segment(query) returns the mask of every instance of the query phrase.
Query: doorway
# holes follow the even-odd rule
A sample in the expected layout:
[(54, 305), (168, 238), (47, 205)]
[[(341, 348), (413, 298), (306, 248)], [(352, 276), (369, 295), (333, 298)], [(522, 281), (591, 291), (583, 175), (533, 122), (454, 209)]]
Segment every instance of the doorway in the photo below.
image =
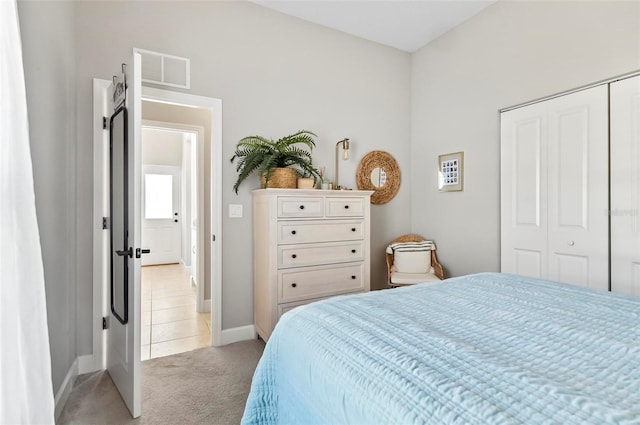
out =
[(164, 113), (174, 116), (180, 121), (198, 122), (198, 114), (193, 114), (191, 109), (182, 110), (183, 115), (176, 114), (175, 106), (168, 108), (160, 104), (153, 105), (143, 100), (142, 109), (142, 200), (142, 245), (152, 252), (142, 258), (141, 285), (141, 361), (211, 346), (211, 317), (204, 301), (205, 294), (201, 268), (203, 251), (197, 242), (204, 239), (204, 230), (201, 224), (204, 180), (202, 171), (204, 162), (202, 158), (205, 122), (198, 126), (147, 120), (148, 116), (157, 117)]
[(222, 277), (221, 262), (221, 219), (222, 201), (221, 192), (222, 164), (222, 133), (221, 100), (147, 87), (142, 87), (142, 125), (161, 128), (169, 123), (172, 129), (187, 132), (199, 131), (203, 133), (196, 138), (203, 143), (197, 143), (197, 181), (202, 183), (198, 189), (198, 197), (203, 201), (198, 204), (197, 218), (201, 229), (196, 236), (199, 255), (191, 268), (199, 271), (192, 276), (205, 283), (197, 286), (199, 292), (196, 308), (199, 313), (210, 312), (211, 336), (212, 345), (220, 345), (222, 321), (221, 306), (221, 281)]

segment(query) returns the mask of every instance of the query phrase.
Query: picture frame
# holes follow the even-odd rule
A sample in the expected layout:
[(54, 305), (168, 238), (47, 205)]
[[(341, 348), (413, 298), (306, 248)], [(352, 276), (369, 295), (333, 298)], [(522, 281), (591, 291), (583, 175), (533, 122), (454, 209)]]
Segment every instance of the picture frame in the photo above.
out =
[(438, 187), (440, 192), (463, 191), (464, 171), (464, 152), (456, 152), (438, 156)]

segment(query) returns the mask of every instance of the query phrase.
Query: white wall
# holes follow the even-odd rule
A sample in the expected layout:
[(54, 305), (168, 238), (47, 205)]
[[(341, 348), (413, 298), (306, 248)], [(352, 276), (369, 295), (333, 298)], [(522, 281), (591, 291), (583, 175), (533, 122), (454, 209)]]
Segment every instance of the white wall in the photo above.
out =
[[(412, 65), (411, 137), (412, 227), (415, 232), (434, 239), (437, 243), (439, 259), (451, 275), (499, 270), (499, 109), (640, 69), (640, 2), (559, 2), (520, 2), (500, 1), (414, 54)], [(440, 193), (437, 189), (437, 155), (464, 150), (465, 172), (463, 192)]]
[[(196, 134), (182, 133), (182, 149), (181, 180), (181, 217), (182, 245), (181, 256), (183, 264), (187, 267), (191, 267), (192, 247), (191, 236), (193, 216), (192, 211), (192, 190), (196, 190), (195, 183), (197, 182), (192, 181), (193, 174), (192, 171), (192, 143), (196, 143)], [(195, 269), (191, 272), (195, 275)]]
[(182, 166), (183, 133), (175, 131), (167, 131), (150, 128), (142, 128), (142, 164), (159, 165)]
[[(238, 140), (246, 135), (257, 134), (276, 138), (300, 129), (314, 130), (319, 136), (314, 158), (317, 165), (326, 165), (331, 175), (335, 143), (345, 137), (351, 138), (354, 160), (341, 164), (341, 182), (355, 188), (355, 170), (360, 159), (369, 151), (379, 149), (388, 151), (398, 160), (401, 170), (409, 175), (410, 55), (405, 53), (297, 19), (245, 2), (77, 2), (76, 35), (78, 66), (78, 140), (91, 140), (91, 78), (110, 79), (135, 47), (188, 57), (191, 61), (192, 85), (190, 93), (223, 99), (223, 212), (229, 203), (243, 203), (245, 215), (242, 219), (223, 218), (222, 252), (223, 258), (223, 330), (253, 323), (251, 191), (259, 186), (257, 177), (243, 185), (238, 196), (231, 190), (237, 175), (229, 160)], [(384, 248), (388, 240), (409, 230), (410, 179), (404, 177), (400, 192), (390, 204), (372, 207), (372, 271), (374, 287), (381, 287), (385, 279)], [(79, 247), (80, 281), (89, 288), (91, 279), (91, 213), (89, 207), (92, 197), (90, 186), (80, 186), (79, 199), (86, 209), (78, 219), (81, 226)], [(78, 301), (78, 350), (82, 354), (91, 352), (90, 289)], [(92, 181), (91, 144), (79, 144), (78, 149), (78, 179)]]
[[(37, 214), (43, 258), (51, 357), (53, 390), (56, 394), (76, 357), (76, 298), (86, 298), (91, 296), (90, 278), (82, 287), (76, 286), (76, 259), (76, 177), (75, 173), (76, 147), (76, 93), (74, 8), (71, 3), (48, 3), (18, 2), (23, 51), (29, 121), (30, 141), (34, 178)], [(91, 211), (90, 199), (88, 204), (81, 207)], [(84, 317), (84, 321), (90, 324), (90, 317)]]

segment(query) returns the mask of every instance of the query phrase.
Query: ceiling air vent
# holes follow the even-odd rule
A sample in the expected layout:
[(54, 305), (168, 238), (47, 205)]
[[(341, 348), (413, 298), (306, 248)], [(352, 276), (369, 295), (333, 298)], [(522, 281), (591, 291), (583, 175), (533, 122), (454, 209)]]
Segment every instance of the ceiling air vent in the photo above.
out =
[(190, 89), (190, 59), (141, 49), (134, 48), (134, 52), (141, 54), (141, 62), (142, 82), (172, 87)]

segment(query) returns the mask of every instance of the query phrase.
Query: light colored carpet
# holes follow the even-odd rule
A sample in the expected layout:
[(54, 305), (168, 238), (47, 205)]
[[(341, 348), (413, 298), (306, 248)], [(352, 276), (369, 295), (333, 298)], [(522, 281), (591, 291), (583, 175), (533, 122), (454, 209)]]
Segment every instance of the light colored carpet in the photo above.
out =
[(210, 347), (142, 362), (142, 417), (133, 420), (108, 374), (104, 371), (78, 376), (58, 424), (200, 424), (239, 424), (243, 412), (255, 368), (264, 348), (264, 342), (260, 340), (251, 340), (220, 347)]

